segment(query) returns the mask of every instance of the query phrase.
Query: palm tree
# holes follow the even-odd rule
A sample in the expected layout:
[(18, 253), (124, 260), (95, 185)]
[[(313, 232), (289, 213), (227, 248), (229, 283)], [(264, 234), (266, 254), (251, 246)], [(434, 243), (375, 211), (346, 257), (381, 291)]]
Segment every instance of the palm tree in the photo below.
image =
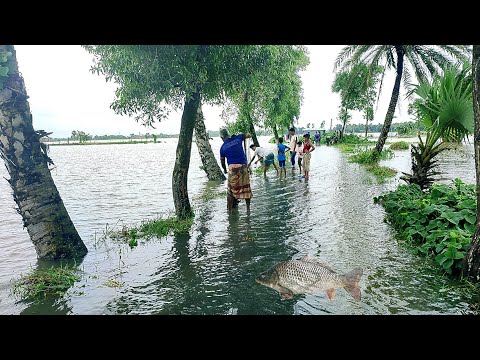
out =
[[(336, 60), (334, 68), (342, 70), (352, 68), (356, 63), (363, 62), (372, 67), (379, 65), (384, 61), (385, 63), (385, 70), (393, 68), (396, 70), (396, 77), (389, 105), (382, 130), (373, 152), (374, 159), (378, 160), (380, 154), (383, 149), (392, 122), (400, 91), (400, 84), (403, 78), (405, 86), (409, 84), (412, 70), (417, 80), (425, 82), (439, 70), (449, 65), (454, 65), (455, 61), (461, 60), (463, 62), (467, 60), (470, 53), (469, 46), (465, 45), (349, 45), (342, 49)], [(404, 66), (405, 62), (411, 66)], [(380, 90), (382, 85), (381, 81)]]
[(475, 122), (474, 137), (476, 179), (477, 207), (477, 228), (472, 240), (471, 246), (469, 251), (465, 258), (467, 274), (476, 280), (480, 282), (480, 45), (473, 45), (473, 57), (472, 61), (473, 79), (473, 106)]
[(423, 189), (428, 188), (434, 180), (433, 176), (439, 173), (433, 170), (437, 164), (434, 159), (438, 154), (446, 149), (451, 141), (459, 142), (467, 135), (473, 133), (473, 119), (471, 69), (469, 64), (460, 71), (455, 68), (447, 68), (442, 77), (436, 76), (432, 83), (421, 83), (415, 86), (413, 93), (417, 94), (420, 98), (415, 101), (414, 106), (419, 119), (424, 122), (427, 128), (427, 134), (425, 143), (418, 134), (419, 144), (411, 146), (412, 162), (412, 174), (403, 173), (402, 179), (409, 183), (416, 183)]
[(19, 72), (14, 45), (0, 45), (0, 69), (3, 76), (0, 76), (0, 156), (4, 161), (10, 176), (9, 182), (13, 191), (13, 196), (27, 231), (32, 240), (39, 258), (47, 259), (70, 258), (80, 258), (86, 254), (87, 250), (69, 216), (53, 180), (48, 165), (52, 160), (48, 157), (46, 145), (40, 142), (41, 138), (49, 134), (42, 130), (35, 131), (32, 122), (32, 117), (27, 99), (25, 84), (23, 79)]

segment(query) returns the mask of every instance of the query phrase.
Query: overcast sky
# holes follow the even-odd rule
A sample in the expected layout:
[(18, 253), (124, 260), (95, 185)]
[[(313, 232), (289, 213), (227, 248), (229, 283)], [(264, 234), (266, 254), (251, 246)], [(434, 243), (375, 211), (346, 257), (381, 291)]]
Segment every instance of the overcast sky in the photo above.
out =
[[(157, 130), (148, 129), (136, 123), (133, 118), (117, 115), (109, 107), (114, 98), (115, 84), (111, 82), (106, 82), (103, 76), (92, 74), (89, 70), (92, 64), (92, 56), (79, 45), (16, 45), (19, 70), (24, 76), (32, 112), (34, 128), (53, 132), (52, 137), (68, 137), (73, 130), (81, 130), (93, 135), (116, 134), (128, 135), (148, 132), (179, 133), (181, 113), (171, 112), (170, 117), (156, 126)], [(338, 94), (332, 93), (331, 86), (334, 77), (333, 66), (340, 49), (345, 45), (309, 45), (310, 64), (302, 74), (304, 98), (299, 121), (300, 127), (310, 123), (320, 126), (321, 121), (325, 120), (327, 129), (330, 125), (331, 118), (336, 125), (340, 99)], [(394, 81), (394, 71), (390, 70), (386, 74), (383, 84), (383, 89), (373, 123), (383, 123)], [(220, 117), (221, 108), (203, 105), (207, 129), (216, 131), (224, 123)], [(393, 122), (410, 120), (407, 114), (407, 106), (401, 94), (399, 101), (401, 113), (396, 113), (397, 117)], [(353, 112), (352, 123), (364, 122), (361, 112)]]

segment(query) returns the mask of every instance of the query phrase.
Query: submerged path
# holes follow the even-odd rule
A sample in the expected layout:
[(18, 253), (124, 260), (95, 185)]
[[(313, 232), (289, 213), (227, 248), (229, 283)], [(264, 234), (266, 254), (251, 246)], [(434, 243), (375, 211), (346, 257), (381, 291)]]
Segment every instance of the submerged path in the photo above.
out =
[[(384, 211), (381, 206), (373, 204), (373, 197), (397, 187), (398, 179), (381, 185), (358, 164), (350, 163), (337, 148), (322, 146), (312, 153), (310, 182), (305, 182), (288, 170), (287, 180), (279, 180), (273, 171), (252, 178), (253, 197), (251, 215), (247, 216), (244, 202), (236, 213), (227, 215), (225, 198), (221, 197), (206, 201), (194, 200), (196, 218), (190, 234), (142, 242), (132, 251), (128, 246), (98, 240), (107, 221), (112, 226), (119, 218), (135, 222), (172, 208), (170, 184), (170, 163), (156, 159), (155, 151), (165, 159), (173, 147), (148, 143), (148, 149), (132, 145), (132, 153), (125, 150), (129, 145), (122, 145), (118, 151), (108, 146), (69, 147), (66, 153), (61, 147), (52, 148), (52, 157), (58, 168), (53, 174), (72, 218), (90, 251), (80, 267), (86, 272), (62, 300), (33, 305), (15, 303), (7, 294), (6, 279), (13, 276), (3, 261), (0, 266), (0, 313), (147, 314), (430, 314), (468, 312), (468, 305), (453, 281), (443, 276), (431, 261), (412, 254), (397, 244), (392, 227), (383, 222)], [(361, 266), (365, 272), (360, 282), (362, 301), (356, 302), (341, 288), (331, 303), (325, 293), (297, 296), (289, 300), (282, 300), (277, 292), (254, 282), (255, 277), (278, 262), (307, 254), (314, 255), (327, 262), (338, 272), (344, 273)], [(211, 192), (224, 191), (225, 183), (207, 182), (198, 165), (198, 154), (195, 147), (192, 151), (192, 166), (189, 178), (189, 189), (192, 198)], [(26, 258), (32, 255), (28, 237), (21, 235), (17, 248), (3, 246), (21, 261), (16, 270), (28, 271)], [(396, 159), (400, 167), (404, 166), (404, 154)], [(108, 286), (111, 279), (118, 281), (119, 287)], [(69, 163), (76, 160), (77, 174)], [(395, 158), (387, 165), (395, 167)], [(214, 152), (220, 146), (214, 142)]]

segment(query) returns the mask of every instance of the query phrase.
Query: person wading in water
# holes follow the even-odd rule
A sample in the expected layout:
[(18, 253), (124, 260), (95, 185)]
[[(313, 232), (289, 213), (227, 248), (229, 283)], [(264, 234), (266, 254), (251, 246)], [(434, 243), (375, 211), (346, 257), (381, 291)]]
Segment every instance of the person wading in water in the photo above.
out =
[(229, 136), (227, 129), (220, 129), (220, 136), (223, 141), (223, 143), (220, 149), (220, 156), (221, 164), (225, 174), (227, 174), (225, 159), (228, 163), (228, 176), (227, 199), (227, 208), (230, 212), (238, 203), (239, 199), (245, 199), (247, 208), (247, 212), (250, 212), (250, 201), (252, 194), (247, 163), (247, 159), (242, 144), (246, 138), (250, 138), (251, 134), (241, 134)]

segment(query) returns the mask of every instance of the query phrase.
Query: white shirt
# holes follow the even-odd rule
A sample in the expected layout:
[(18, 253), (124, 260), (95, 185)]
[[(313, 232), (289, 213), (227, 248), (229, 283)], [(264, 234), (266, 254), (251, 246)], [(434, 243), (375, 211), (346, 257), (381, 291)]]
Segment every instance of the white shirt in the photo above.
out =
[[(298, 149), (295, 148), (295, 145), (298, 141), (298, 137), (295, 133), (295, 135), (291, 135), (290, 140), (290, 146), (289, 146), (292, 152), (294, 151), (294, 148), (298, 153)], [(297, 146), (298, 148), (298, 145)]]
[(299, 158), (303, 158), (303, 143), (300, 145), (297, 144), (297, 148), (296, 150), (298, 154), (298, 156)]
[(254, 154), (264, 158), (265, 157), (269, 154), (272, 153), (272, 150), (267, 148), (261, 147), (256, 147), (255, 153)]

